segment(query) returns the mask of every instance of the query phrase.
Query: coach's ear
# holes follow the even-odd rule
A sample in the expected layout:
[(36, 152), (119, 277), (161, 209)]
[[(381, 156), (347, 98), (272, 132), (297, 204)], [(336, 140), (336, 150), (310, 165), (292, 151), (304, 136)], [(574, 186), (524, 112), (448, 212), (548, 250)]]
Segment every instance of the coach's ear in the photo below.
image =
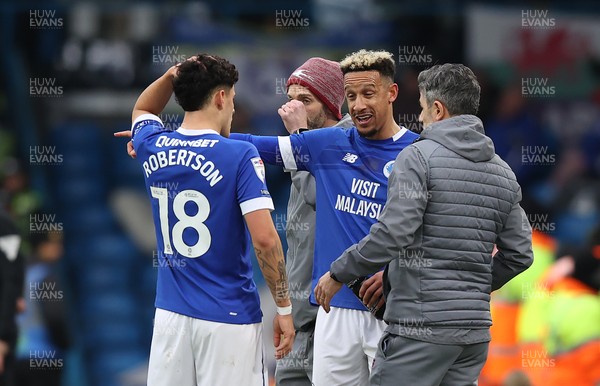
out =
[(434, 101), (432, 105), (432, 115), (434, 122), (440, 121), (451, 117), (451, 116), (448, 110), (444, 104), (438, 100), (434, 100)]

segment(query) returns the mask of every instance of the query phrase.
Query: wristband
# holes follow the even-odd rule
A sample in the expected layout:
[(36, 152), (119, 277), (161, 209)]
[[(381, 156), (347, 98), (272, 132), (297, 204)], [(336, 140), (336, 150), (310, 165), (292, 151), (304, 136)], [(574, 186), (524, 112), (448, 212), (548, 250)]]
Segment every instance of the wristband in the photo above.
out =
[(301, 128), (297, 129), (294, 133), (295, 134), (300, 134), (306, 131), (308, 131), (308, 128)]
[(277, 307), (277, 314), (284, 316), (286, 315), (290, 315), (292, 312), (292, 305), (290, 304), (289, 306), (283, 307)]

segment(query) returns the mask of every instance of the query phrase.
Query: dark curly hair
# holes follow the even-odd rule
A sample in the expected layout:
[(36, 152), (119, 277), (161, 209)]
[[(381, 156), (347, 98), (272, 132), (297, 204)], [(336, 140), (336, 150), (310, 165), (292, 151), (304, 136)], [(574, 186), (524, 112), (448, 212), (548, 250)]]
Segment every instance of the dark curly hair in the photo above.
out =
[(203, 108), (208, 102), (214, 91), (219, 87), (227, 87), (229, 90), (238, 80), (238, 72), (233, 64), (232, 64), (225, 59), (216, 55), (198, 54), (194, 60), (188, 60), (181, 63), (178, 67), (178, 71), (173, 83), (173, 90), (177, 103), (182, 107), (184, 111), (196, 111)]

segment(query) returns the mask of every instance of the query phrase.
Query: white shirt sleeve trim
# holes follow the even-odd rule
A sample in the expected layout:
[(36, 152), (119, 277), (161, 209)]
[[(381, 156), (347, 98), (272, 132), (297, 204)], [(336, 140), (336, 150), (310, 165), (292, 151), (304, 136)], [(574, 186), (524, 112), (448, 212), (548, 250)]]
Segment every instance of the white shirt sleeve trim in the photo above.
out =
[(263, 209), (268, 209), (272, 211), (274, 210), (273, 200), (269, 197), (260, 197), (252, 199), (240, 203), (240, 208), (242, 212), (242, 215), (258, 210)]
[(296, 164), (292, 148), (291, 141), (289, 136), (279, 136), (278, 139), (279, 148), (284, 165), (285, 171), (297, 171), (297, 164)]
[(131, 128), (132, 132), (136, 124), (144, 120), (153, 120), (159, 122), (163, 127), (164, 125), (161, 119), (157, 116), (153, 114), (147, 113), (148, 114), (143, 114), (137, 117), (134, 121), (131, 126)]
[(402, 126), (400, 127), (400, 131), (393, 136), (393, 140), (394, 142), (401, 138), (404, 134), (408, 131), (406, 127)]

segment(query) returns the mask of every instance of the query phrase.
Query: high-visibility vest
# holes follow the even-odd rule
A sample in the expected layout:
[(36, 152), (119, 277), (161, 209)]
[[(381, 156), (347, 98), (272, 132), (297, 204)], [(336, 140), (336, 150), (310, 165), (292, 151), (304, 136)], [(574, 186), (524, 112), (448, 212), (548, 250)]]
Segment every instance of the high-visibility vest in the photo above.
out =
[(529, 297), (540, 296), (537, 284), (539, 280), (553, 262), (556, 248), (556, 243), (553, 238), (540, 232), (534, 231), (532, 236), (532, 245), (534, 256), (534, 261), (531, 267), (507, 283), (500, 289), (492, 294), (491, 307), (492, 320), (493, 324), (490, 330), (492, 339), (489, 347), (487, 360), (479, 379), (479, 386), (501, 386), (506, 378), (512, 371), (522, 370), (522, 362), (521, 353), (517, 338), (517, 321), (519, 317), (521, 303)]
[(552, 288), (554, 292), (549, 302), (548, 310), (548, 332), (544, 345), (554, 362), (554, 368), (545, 386), (573, 385), (584, 386), (596, 386), (600, 384), (600, 297), (598, 293), (582, 283), (571, 278), (567, 278), (558, 283)]

